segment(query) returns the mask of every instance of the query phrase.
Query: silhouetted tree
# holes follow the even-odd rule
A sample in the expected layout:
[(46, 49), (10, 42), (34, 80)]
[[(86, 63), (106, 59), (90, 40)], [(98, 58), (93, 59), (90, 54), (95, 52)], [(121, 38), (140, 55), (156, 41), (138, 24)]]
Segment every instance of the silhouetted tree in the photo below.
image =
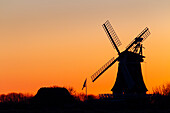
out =
[(167, 85), (158, 86), (160, 87), (153, 88), (153, 94), (157, 94), (162, 95), (170, 96), (170, 83), (165, 84)]
[(75, 96), (76, 100), (83, 101), (86, 99), (86, 95), (83, 93), (79, 93)]
[(66, 88), (69, 92), (71, 95), (76, 96), (76, 91), (73, 87), (69, 87), (67, 88), (66, 86)]

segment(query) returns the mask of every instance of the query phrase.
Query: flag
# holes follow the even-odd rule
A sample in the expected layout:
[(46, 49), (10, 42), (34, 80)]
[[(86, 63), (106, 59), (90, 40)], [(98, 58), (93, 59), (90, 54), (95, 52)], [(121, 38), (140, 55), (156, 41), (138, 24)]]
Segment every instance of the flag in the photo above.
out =
[(83, 90), (85, 86), (86, 88), (86, 84), (87, 78), (86, 78), (83, 85), (82, 90)]

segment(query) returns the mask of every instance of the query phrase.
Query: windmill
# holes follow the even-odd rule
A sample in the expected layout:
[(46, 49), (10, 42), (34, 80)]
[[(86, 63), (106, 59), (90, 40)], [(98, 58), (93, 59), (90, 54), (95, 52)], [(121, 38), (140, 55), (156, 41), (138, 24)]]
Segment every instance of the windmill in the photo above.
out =
[(147, 27), (134, 39), (131, 42), (126, 48), (123, 52), (120, 52), (118, 48), (121, 44), (121, 43), (113, 28), (108, 20), (102, 25), (114, 49), (116, 49), (118, 56), (117, 58), (112, 58), (95, 73), (91, 76), (92, 82), (93, 82), (99, 77), (109, 68), (116, 62), (118, 61), (119, 62), (118, 67), (117, 77), (114, 85), (112, 89), (110, 90), (114, 93), (112, 94), (146, 94), (147, 89), (143, 80), (143, 78), (141, 68), (141, 62), (145, 61), (142, 59), (145, 58), (142, 53), (142, 49), (143, 49), (142, 43), (150, 34), (149, 30)]

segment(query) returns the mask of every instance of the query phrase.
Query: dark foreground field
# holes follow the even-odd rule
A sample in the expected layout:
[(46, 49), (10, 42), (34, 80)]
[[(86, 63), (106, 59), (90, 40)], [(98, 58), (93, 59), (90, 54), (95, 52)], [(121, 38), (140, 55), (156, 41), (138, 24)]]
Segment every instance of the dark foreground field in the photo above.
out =
[(170, 113), (170, 108), (137, 108), (133, 107), (135, 108), (130, 108), (128, 109), (123, 107), (118, 109), (115, 109), (115, 107), (111, 108), (93, 108), (89, 107), (91, 108), (86, 107), (82, 108), (81, 107), (79, 108), (75, 107), (71, 108), (65, 107), (67, 108), (50, 108), (34, 109), (22, 109), (18, 108), (8, 109), (4, 109), (0, 110), (0, 113)]
[(111, 110), (84, 110), (80, 109), (70, 110), (65, 109), (63, 110), (0, 110), (1, 113), (170, 113), (170, 110), (117, 110), (119, 111)]
[(115, 100), (105, 99), (99, 100), (101, 99), (95, 100), (89, 100), (85, 102), (77, 101), (73, 101), (72, 103), (56, 104), (50, 103), (50, 102), (45, 104), (37, 103), (36, 104), (34, 103), (11, 103), (1, 104), (0, 107), (0, 113), (170, 113), (170, 103), (168, 99), (169, 98), (162, 99), (159, 101), (151, 102), (147, 100), (144, 100), (144, 101), (140, 99), (139, 100), (135, 98), (135, 100)]

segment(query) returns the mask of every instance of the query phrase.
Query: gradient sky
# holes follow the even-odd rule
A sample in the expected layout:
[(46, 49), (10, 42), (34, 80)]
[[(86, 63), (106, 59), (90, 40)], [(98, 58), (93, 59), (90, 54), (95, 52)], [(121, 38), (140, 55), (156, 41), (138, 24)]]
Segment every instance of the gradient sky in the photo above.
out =
[(115, 81), (117, 72), (118, 63), (115, 64), (109, 69), (97, 80), (93, 84), (91, 81), (90, 76), (109, 60), (113, 57), (117, 57), (117, 53), (113, 48), (102, 27), (102, 25), (106, 20), (110, 21), (123, 45), (119, 47), (120, 51), (123, 51), (128, 44), (146, 27), (150, 28), (151, 35), (144, 42), (144, 55), (146, 56), (145, 61), (142, 65), (144, 80), (148, 89), (151, 93), (153, 87), (170, 82), (170, 20), (170, 0), (14, 0), (1, 0), (0, 3), (0, 78), (0, 93), (18, 92), (35, 94), (40, 87), (57, 85), (60, 86), (73, 87), (78, 92), (83, 92), (81, 89), (86, 76), (88, 79), (88, 93), (92, 94), (109, 93)]

